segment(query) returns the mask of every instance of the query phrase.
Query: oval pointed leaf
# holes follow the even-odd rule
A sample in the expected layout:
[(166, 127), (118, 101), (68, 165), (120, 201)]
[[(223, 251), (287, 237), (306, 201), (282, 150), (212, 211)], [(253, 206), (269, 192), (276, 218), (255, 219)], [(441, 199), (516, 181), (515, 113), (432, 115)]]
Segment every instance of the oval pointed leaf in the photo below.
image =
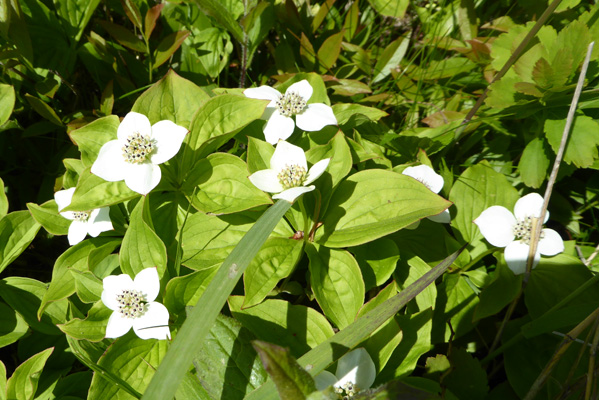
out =
[(373, 169), (359, 172), (351, 176), (339, 184), (331, 199), (323, 221), (323, 225), (317, 232), (315, 241), (328, 247), (340, 247), (353, 246), (366, 243), (398, 230), (425, 217), (438, 214), (447, 208), (451, 203), (430, 191), (426, 186), (410, 177), (390, 171)]
[(54, 235), (67, 235), (69, 227), (72, 221), (65, 218), (60, 215), (55, 201), (51, 200), (39, 205), (32, 203), (27, 203), (27, 207), (36, 221), (40, 224), (50, 233)]
[(41, 226), (32, 216), (28, 211), (23, 210), (10, 213), (0, 219), (0, 272), (2, 271), (18, 257), (29, 245), (35, 237)]
[(17, 367), (10, 379), (8, 379), (7, 386), (7, 399), (33, 399), (37, 388), (40, 377), (47, 360), (53, 352), (54, 348), (49, 348), (33, 356)]

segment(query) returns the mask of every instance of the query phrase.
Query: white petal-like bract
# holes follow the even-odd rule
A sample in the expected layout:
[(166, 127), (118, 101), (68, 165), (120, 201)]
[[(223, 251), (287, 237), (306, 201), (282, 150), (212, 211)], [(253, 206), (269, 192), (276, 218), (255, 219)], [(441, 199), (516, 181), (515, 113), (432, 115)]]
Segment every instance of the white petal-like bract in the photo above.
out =
[(494, 246), (500, 247), (504, 247), (513, 241), (515, 237), (513, 232), (513, 228), (517, 221), (511, 212), (504, 207), (500, 206), (491, 206), (482, 212), (480, 216), (473, 221), (479, 228), (486, 240)]

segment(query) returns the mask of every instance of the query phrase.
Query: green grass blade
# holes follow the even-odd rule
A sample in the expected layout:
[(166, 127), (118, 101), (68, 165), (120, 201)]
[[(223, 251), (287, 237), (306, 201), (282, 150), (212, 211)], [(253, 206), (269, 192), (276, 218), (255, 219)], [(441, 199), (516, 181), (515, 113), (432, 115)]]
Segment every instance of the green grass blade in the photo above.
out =
[[(303, 355), (297, 362), (309, 371), (313, 376), (320, 372), (362, 341), (386, 321), (393, 316), (412, 299), (444, 273), (453, 263), (465, 247), (465, 246), (449, 256), (412, 284), (395, 296), (372, 310), (327, 340)], [(271, 379), (247, 396), (245, 400), (278, 400), (277, 392)]]
[(200, 348), (206, 335), (210, 330), (216, 318), (242, 274), (282, 217), (291, 206), (289, 202), (280, 200), (267, 210), (241, 240), (224, 262), (180, 329), (144, 394), (141, 400), (165, 400), (173, 398), (181, 381), (192, 364), (193, 359)]

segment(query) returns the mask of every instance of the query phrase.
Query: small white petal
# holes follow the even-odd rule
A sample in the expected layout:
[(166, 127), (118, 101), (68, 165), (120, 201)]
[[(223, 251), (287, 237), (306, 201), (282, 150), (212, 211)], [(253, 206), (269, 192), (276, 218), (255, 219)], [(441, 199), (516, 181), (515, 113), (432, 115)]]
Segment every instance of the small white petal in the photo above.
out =
[(288, 87), (285, 93), (286, 94), (293, 92), (298, 94), (307, 102), (311, 97), (313, 93), (313, 88), (305, 78), (304, 80), (294, 83)]
[(103, 208), (93, 210), (89, 217), (88, 224), (88, 232), (92, 237), (96, 237), (102, 232), (109, 231), (114, 229), (110, 219), (109, 212), (110, 211), (109, 207), (101, 207)]
[(342, 356), (338, 362), (338, 366), (336, 371), (336, 375), (340, 380), (334, 385), (340, 387), (348, 382), (352, 382), (361, 390), (370, 388), (374, 382), (376, 375), (376, 369), (375, 365), (367, 351), (363, 348), (358, 348)]
[(513, 228), (516, 223), (516, 219), (512, 213), (504, 207), (500, 206), (491, 206), (482, 212), (481, 215), (473, 221), (479, 228), (484, 237), (491, 245), (499, 247), (505, 247), (514, 240)]
[(149, 302), (153, 302), (158, 295), (160, 288), (160, 284), (158, 272), (156, 267), (149, 267), (151, 268), (146, 268), (139, 272), (134, 279), (133, 284), (133, 289), (140, 291), (146, 295), (145, 301)]
[(54, 198), (58, 207), (58, 211), (60, 211), (65, 208), (71, 203), (73, 195), (75, 191), (75, 187), (59, 191), (54, 194)]
[(423, 165), (408, 167), (402, 171), (402, 174), (409, 176), (419, 181), (429, 188), (429, 189), (435, 193), (439, 193), (442, 188), (444, 184), (444, 180), (442, 176), (436, 173), (432, 168), (428, 166), (423, 164)]
[(168, 120), (164, 120), (158, 122), (152, 126), (152, 138), (156, 140), (156, 149), (150, 156), (150, 161), (154, 164), (161, 164), (171, 159), (177, 154), (188, 131), (187, 129)]
[(539, 240), (538, 246), (538, 250), (542, 255), (553, 256), (558, 254), (564, 251), (564, 244), (562, 239), (560, 235), (555, 230), (549, 229), (542, 229), (543, 238)]
[(288, 166), (295, 165), (300, 166), (307, 170), (307, 163), (304, 151), (299, 147), (291, 144), (285, 141), (279, 141), (270, 160), (270, 167), (278, 173)]
[(274, 103), (281, 97), (281, 93), (277, 90), (268, 86), (264, 85), (257, 88), (250, 88), (243, 91), (244, 95), (249, 98), (264, 100), (270, 100), (268, 107), (274, 107), (275, 105)]
[(441, 223), (450, 223), (451, 221), (450, 211), (447, 209), (437, 215), (429, 216), (428, 219), (434, 222)]
[(129, 112), (124, 118), (121, 122), (117, 130), (117, 137), (121, 142), (126, 140), (129, 136), (135, 133), (139, 133), (146, 137), (151, 135), (152, 130), (151, 125), (149, 119), (145, 115), (135, 112)]
[(308, 104), (305, 110), (301, 113), (296, 115), (296, 123), (299, 128), (305, 131), (319, 131), (327, 125), (337, 125), (337, 121), (331, 107), (322, 103), (316, 103), (312, 104)]
[(170, 331), (168, 327), (169, 314), (167, 308), (162, 304), (155, 302), (151, 302), (147, 304), (148, 309), (141, 317), (133, 319), (133, 328), (138, 337), (142, 339), (170, 339)]
[[(518, 240), (507, 245), (505, 249), (504, 254), (505, 260), (508, 266), (513, 272), (516, 275), (523, 274), (526, 270), (526, 266), (529, 250), (529, 245), (525, 244)], [(533, 268), (537, 265), (540, 259), (540, 254), (538, 250), (537, 250), (533, 264)]]
[(159, 166), (146, 162), (147, 163), (135, 164), (128, 164), (125, 179), (126, 185), (132, 190), (143, 195), (147, 194), (160, 183), (161, 175), (161, 171)]
[[(531, 193), (525, 196), (524, 196), (517, 201), (514, 208), (514, 213), (515, 217), (519, 220), (523, 220), (527, 217), (534, 217), (538, 218), (540, 216), (544, 200), (542, 196), (537, 193)], [(545, 216), (545, 223), (549, 216), (548, 211)]]
[(126, 334), (130, 330), (133, 325), (133, 320), (129, 318), (123, 318), (121, 313), (117, 311), (114, 311), (109, 318), (106, 330), (105, 337), (108, 338), (115, 338), (120, 337)]
[(249, 180), (259, 189), (266, 192), (273, 193), (278, 193), (284, 190), (283, 186), (281, 185), (277, 176), (277, 172), (272, 169), (267, 169), (258, 171), (249, 176)]
[(295, 128), (295, 124), (292, 118), (284, 116), (275, 110), (270, 117), (266, 123), (263, 129), (265, 136), (265, 140), (269, 143), (274, 145), (280, 140), (284, 140), (291, 136)]
[(296, 187), (288, 189), (271, 197), (274, 199), (282, 199), (287, 201), (293, 203), (295, 199), (304, 193), (310, 192), (315, 189), (315, 186), (310, 186), (306, 187)]
[(91, 168), (91, 172), (96, 175), (107, 181), (116, 182), (124, 179), (126, 167), (128, 163), (125, 160), (122, 153), (123, 144), (117, 140), (106, 142), (101, 148), (97, 158)]
[(315, 385), (317, 389), (317, 390), (321, 391), (327, 388), (327, 387), (335, 385), (337, 383), (337, 379), (335, 375), (328, 371), (324, 370), (315, 377), (314, 376)]
[(88, 226), (87, 222), (74, 220), (71, 223), (68, 229), (68, 241), (71, 246), (79, 243), (84, 240), (88, 232)]
[(116, 299), (117, 295), (122, 293), (123, 290), (127, 289), (131, 289), (133, 286), (133, 281), (129, 275), (125, 274), (118, 275), (113, 275), (103, 278), (103, 290), (101, 296), (102, 301), (109, 309), (114, 310), (118, 310), (119, 305)]
[(331, 159), (327, 158), (319, 161), (310, 168), (307, 175), (306, 180), (303, 185), (307, 185), (311, 183), (322, 175), (328, 166)]

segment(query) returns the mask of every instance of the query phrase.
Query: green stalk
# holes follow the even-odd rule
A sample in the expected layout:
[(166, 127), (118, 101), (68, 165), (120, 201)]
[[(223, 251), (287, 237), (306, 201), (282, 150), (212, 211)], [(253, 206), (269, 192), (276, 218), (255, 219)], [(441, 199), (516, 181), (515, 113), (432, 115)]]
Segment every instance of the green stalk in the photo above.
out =
[(244, 236), (224, 262), (183, 324), (158, 368), (144, 394), (141, 400), (167, 400), (173, 398), (181, 381), (191, 366), (193, 360), (203, 343), (203, 339), (212, 327), (215, 320), (244, 271), (291, 205), (292, 204), (284, 200), (280, 200), (267, 210)]
[[(373, 309), (327, 340), (311, 350), (298, 359), (299, 364), (308, 370), (313, 377), (323, 370), (344, 354), (364, 340), (386, 321), (391, 318), (412, 299), (430, 285), (448, 269), (466, 246), (464, 246), (449, 256), (416, 281), (396, 295)], [(278, 399), (277, 391), (271, 379), (245, 397), (245, 400), (274, 400)]]

